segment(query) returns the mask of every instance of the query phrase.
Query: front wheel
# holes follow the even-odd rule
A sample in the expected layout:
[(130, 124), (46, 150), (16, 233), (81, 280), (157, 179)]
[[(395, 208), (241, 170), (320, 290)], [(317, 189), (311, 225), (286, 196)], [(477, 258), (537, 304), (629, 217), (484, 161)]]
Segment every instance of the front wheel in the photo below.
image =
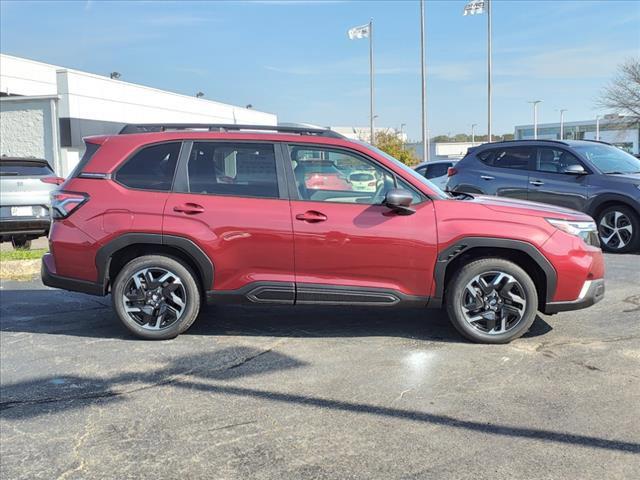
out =
[(619, 253), (627, 253), (640, 249), (640, 219), (634, 210), (624, 205), (615, 205), (606, 208), (598, 215), (597, 222), (601, 246), (604, 251)]
[(173, 338), (187, 330), (196, 319), (200, 308), (200, 292), (194, 275), (191, 270), (172, 257), (157, 255), (148, 255), (133, 260), (126, 264), (117, 275), (112, 287), (112, 303), (117, 314), (125, 326), (136, 335), (145, 339), (161, 340)]
[(496, 258), (487, 258), (474, 261), (466, 265), (455, 273), (448, 286), (446, 296), (447, 311), (454, 326), (463, 336), (475, 342), (496, 344), (509, 342), (523, 335), (529, 328), (535, 319), (538, 305), (538, 295), (533, 281), (521, 267), (507, 260)]

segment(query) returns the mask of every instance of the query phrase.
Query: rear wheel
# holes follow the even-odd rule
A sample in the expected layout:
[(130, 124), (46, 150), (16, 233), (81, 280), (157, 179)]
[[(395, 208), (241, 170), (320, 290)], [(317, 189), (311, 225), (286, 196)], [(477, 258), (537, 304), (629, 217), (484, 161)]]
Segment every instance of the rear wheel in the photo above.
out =
[(488, 258), (474, 261), (466, 265), (456, 272), (450, 282), (447, 291), (447, 309), (450, 319), (454, 326), (463, 336), (475, 342), (484, 343), (507, 343), (523, 335), (529, 328), (533, 322), (537, 313), (538, 297), (534, 283), (524, 270), (512, 262), (497, 258)]
[(112, 303), (120, 319), (129, 330), (141, 338), (159, 340), (173, 338), (187, 330), (194, 322), (199, 312), (201, 295), (193, 272), (174, 258), (160, 255), (150, 255), (134, 259), (124, 266), (115, 279), (112, 290)]
[(601, 245), (602, 249), (609, 252), (626, 253), (640, 249), (640, 220), (635, 211), (624, 205), (615, 205), (606, 208), (598, 215), (597, 222)]
[(31, 240), (24, 236), (15, 236), (11, 238), (11, 242), (14, 249), (22, 249), (27, 250), (31, 248)]

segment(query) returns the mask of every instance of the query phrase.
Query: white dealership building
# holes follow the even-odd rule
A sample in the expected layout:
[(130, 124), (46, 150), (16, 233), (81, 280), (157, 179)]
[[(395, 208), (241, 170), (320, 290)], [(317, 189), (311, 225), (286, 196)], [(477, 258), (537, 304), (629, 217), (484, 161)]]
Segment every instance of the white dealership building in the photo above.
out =
[(8, 55), (0, 54), (0, 155), (15, 157), (34, 157), (47, 159), (58, 175), (65, 176), (76, 165), (84, 150), (83, 136), (117, 133), (125, 124), (140, 123), (181, 123), (278, 125), (276, 115), (196, 97), (179, 94), (121, 80)]

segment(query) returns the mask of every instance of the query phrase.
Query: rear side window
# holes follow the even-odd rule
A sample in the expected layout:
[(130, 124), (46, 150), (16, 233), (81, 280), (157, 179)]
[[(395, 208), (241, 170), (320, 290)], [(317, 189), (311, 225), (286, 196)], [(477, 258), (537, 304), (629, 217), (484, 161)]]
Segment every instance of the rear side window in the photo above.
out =
[(79, 162), (72, 171), (69, 176), (71, 178), (77, 177), (83, 170), (84, 168), (102, 145), (93, 143), (85, 142), (85, 151), (82, 157)]
[(495, 167), (515, 169), (528, 170), (535, 160), (536, 154), (536, 148), (532, 147), (508, 147), (506, 148), (492, 150), (480, 153), (478, 156), (480, 160), (487, 164)]
[(188, 164), (188, 177), (189, 189), (190, 193), (224, 195), (250, 197), (275, 198), (279, 197), (274, 146), (270, 144), (195, 142), (192, 148)]
[(48, 176), (53, 174), (53, 172), (47, 164), (38, 162), (6, 160), (0, 160), (0, 176)]
[(145, 147), (128, 160), (117, 172), (115, 178), (118, 182), (128, 187), (138, 189), (162, 191), (170, 191), (176, 166), (181, 146), (181, 142), (171, 142)]
[(428, 179), (439, 177), (447, 175), (447, 170), (453, 164), (449, 163), (439, 163), (435, 164), (429, 165), (428, 164), (425, 177)]

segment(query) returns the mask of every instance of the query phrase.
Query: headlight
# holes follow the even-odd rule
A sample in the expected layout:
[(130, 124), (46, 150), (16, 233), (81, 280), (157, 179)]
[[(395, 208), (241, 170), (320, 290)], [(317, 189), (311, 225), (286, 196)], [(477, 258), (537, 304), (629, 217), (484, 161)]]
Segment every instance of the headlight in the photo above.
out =
[(598, 247), (600, 246), (599, 238), (596, 224), (592, 221), (576, 221), (547, 218), (546, 220), (552, 225), (558, 229), (571, 235), (580, 237), (586, 244)]

